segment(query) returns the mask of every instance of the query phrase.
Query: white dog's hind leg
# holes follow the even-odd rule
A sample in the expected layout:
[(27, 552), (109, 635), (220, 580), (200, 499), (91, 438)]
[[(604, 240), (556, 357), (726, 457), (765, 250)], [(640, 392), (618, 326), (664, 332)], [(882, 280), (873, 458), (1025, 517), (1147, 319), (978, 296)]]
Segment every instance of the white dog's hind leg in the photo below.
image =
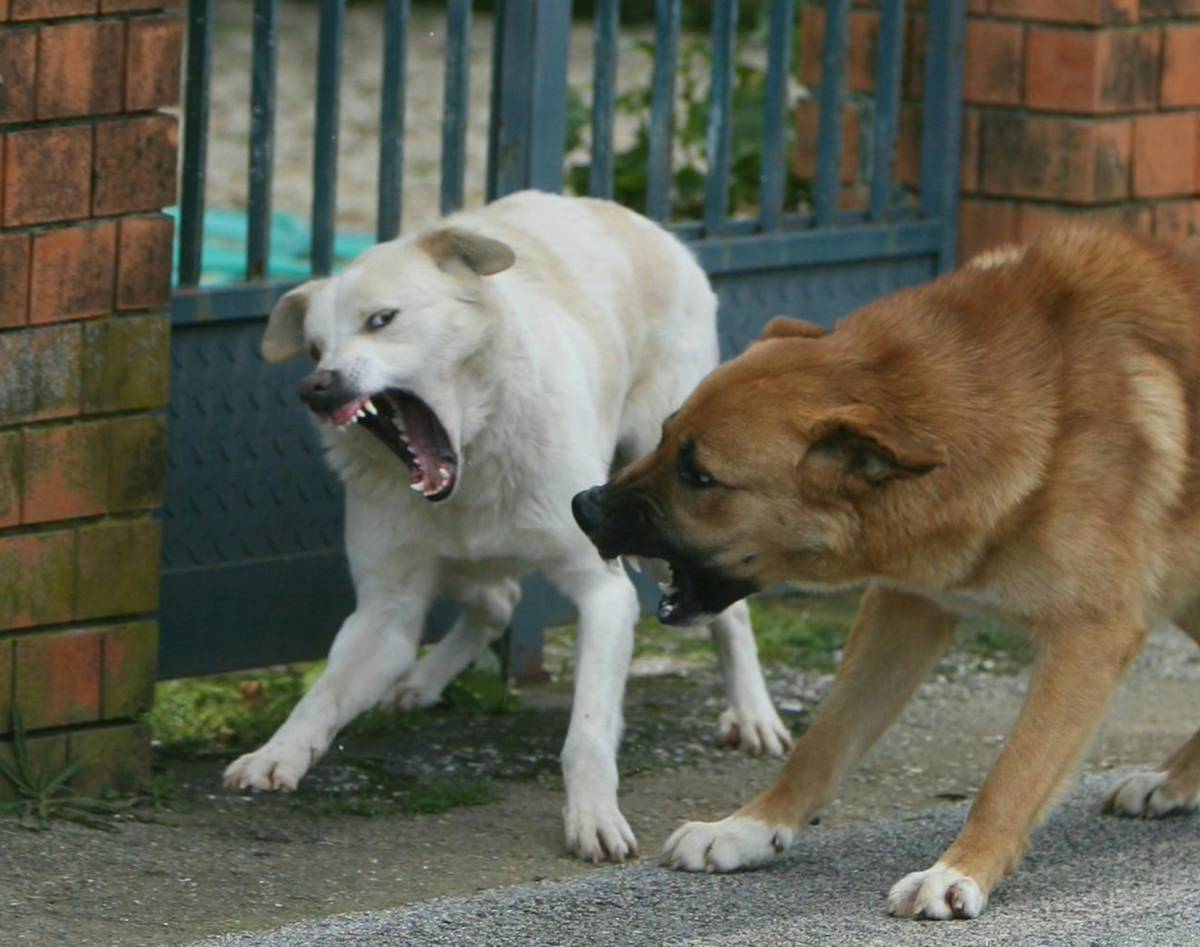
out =
[(464, 611), (449, 631), (390, 691), (381, 703), (400, 709), (430, 706), (438, 702), (445, 687), (474, 661), (507, 627), (520, 595), (520, 586), (515, 580), (479, 587), (463, 597)]
[(345, 620), (332, 645), (327, 667), (310, 691), (303, 697), (281, 727), (263, 747), (236, 760), (225, 770), (224, 783), (228, 789), (294, 790), (305, 772), (326, 750), (338, 731), (363, 711), (374, 706), (414, 660), (427, 606), (427, 599), (404, 598), (396, 601), (366, 600)]
[(579, 610), (576, 638), (575, 686), (571, 718), (562, 756), (566, 800), (563, 813), (567, 849), (586, 861), (598, 862), (606, 859), (619, 862), (637, 854), (635, 837), (618, 807), (616, 754), (621, 734), (623, 693), (632, 653), (634, 623), (639, 612), (635, 590), (619, 566), (602, 564), (598, 559), (595, 567), (584, 573), (556, 577), (563, 591), (574, 600)]
[(792, 746), (791, 735), (777, 713), (766, 687), (759, 662), (747, 604), (743, 601), (735, 604), (719, 615), (709, 626), (717, 649), (728, 703), (718, 722), (718, 737), (726, 746), (737, 746), (754, 755), (766, 753), (782, 757)]

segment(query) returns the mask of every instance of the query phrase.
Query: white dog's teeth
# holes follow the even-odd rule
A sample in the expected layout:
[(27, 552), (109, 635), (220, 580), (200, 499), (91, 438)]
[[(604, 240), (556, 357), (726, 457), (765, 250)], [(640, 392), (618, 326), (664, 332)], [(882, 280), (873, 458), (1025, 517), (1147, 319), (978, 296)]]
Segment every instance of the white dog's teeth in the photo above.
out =
[(357, 412), (356, 417), (357, 420), (365, 419), (366, 413), (364, 409), (360, 407)]
[(372, 415), (378, 415), (378, 410), (369, 397), (364, 403), (364, 406), (367, 412)]
[(414, 482), (409, 484), (412, 491), (420, 493), (423, 492), (423, 485), (419, 482)]
[(625, 556), (625, 562), (636, 572), (640, 574), (642, 569), (639, 557), (635, 555)]

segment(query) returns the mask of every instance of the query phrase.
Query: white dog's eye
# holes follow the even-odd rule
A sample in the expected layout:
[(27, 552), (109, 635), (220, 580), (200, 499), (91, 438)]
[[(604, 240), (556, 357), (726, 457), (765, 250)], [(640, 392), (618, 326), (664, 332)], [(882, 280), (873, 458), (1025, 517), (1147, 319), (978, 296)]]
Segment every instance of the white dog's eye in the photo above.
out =
[(373, 314), (367, 319), (365, 324), (367, 329), (372, 330), (377, 330), (381, 329), (387, 325), (394, 319), (397, 314), (397, 310), (382, 310)]

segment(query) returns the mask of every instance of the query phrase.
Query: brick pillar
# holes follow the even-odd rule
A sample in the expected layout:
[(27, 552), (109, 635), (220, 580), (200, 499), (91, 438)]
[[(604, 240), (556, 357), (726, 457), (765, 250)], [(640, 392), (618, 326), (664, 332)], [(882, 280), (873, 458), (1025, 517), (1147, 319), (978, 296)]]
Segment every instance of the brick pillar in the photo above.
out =
[(157, 647), (156, 621), (161, 503), (165, 461), (163, 408), (168, 396), (171, 222), (158, 211), (175, 200), (176, 118), (155, 110), (178, 105), (183, 18), (168, 3), (139, 0), (0, 0), (0, 696), (0, 757), (11, 755), (11, 707), (21, 708), (36, 759), (55, 768), (70, 759), (82, 764), (74, 785), (79, 791), (133, 787), (149, 773), (149, 737), (139, 718), (152, 697)]
[(972, 0), (967, 30), (962, 197), (960, 207), (960, 255), (966, 256), (1000, 242), (1027, 239), (1049, 220), (1079, 213), (1173, 239), (1185, 238), (1200, 227), (1200, 0), (978, 0)]

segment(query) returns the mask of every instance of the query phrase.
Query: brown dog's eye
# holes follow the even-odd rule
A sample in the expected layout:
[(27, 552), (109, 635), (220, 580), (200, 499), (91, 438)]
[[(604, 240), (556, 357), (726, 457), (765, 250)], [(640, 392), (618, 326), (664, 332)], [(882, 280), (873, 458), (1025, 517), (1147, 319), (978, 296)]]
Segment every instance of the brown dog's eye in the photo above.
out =
[(314, 343), (309, 345), (309, 354), (314, 362), (319, 362), (321, 357), (321, 352), (319, 347)]
[(706, 471), (699, 467), (695, 460), (695, 447), (693, 442), (689, 441), (682, 446), (677, 456), (676, 466), (678, 479), (686, 486), (693, 489), (706, 489), (719, 485), (717, 481)]

